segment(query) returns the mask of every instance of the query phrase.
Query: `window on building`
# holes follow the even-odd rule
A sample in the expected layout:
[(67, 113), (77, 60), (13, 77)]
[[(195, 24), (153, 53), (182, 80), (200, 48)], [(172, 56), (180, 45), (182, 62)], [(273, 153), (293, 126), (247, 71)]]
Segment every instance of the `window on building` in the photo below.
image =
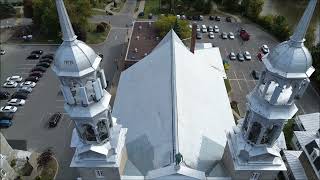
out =
[(295, 143), (299, 151), (300, 149), (301, 151), (301, 146), (299, 142), (297, 140), (296, 143)]
[(258, 180), (260, 177), (260, 173), (256, 172), (253, 172), (250, 178), (250, 180)]
[(95, 170), (96, 179), (97, 178), (104, 178), (103, 171), (101, 170)]
[(96, 139), (94, 131), (92, 126), (88, 124), (85, 124), (81, 127), (83, 127), (84, 133), (83, 137), (85, 137), (87, 141), (96, 141)]
[(107, 120), (102, 120), (97, 123), (97, 129), (99, 134), (99, 138), (101, 142), (102, 141), (108, 138), (109, 137), (108, 128), (105, 122)]
[(257, 143), (257, 141), (261, 131), (261, 124), (257, 122), (254, 122), (251, 127), (250, 132), (248, 137), (249, 141), (251, 141), (253, 143)]

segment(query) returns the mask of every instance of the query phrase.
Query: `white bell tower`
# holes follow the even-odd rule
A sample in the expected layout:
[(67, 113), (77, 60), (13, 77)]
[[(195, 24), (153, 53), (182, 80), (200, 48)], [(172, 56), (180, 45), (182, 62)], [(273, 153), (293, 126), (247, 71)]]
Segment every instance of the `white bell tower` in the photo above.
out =
[(312, 64), (312, 58), (309, 52), (303, 43), (306, 32), (316, 6), (317, 0), (310, 0), (302, 18), (296, 28), (294, 33), (289, 40), (279, 44), (268, 54), (263, 57), (263, 62), (265, 67), (255, 88), (247, 97), (247, 111), (244, 119), (241, 120), (237, 127), (231, 132), (227, 134), (228, 141), (223, 158), (224, 163), (231, 175), (235, 179), (275, 179), (278, 172), (287, 170), (286, 169), (279, 153), (280, 150), (275, 143), (282, 131), (285, 121), (292, 118), (298, 110), (294, 103), (295, 99), (301, 98), (305, 91), (309, 83), (309, 78), (314, 71)]
[(71, 143), (71, 147), (75, 148), (75, 152), (70, 167), (74, 167), (78, 168), (82, 179), (120, 179), (126, 160), (125, 137), (127, 130), (120, 125), (116, 123), (116, 119), (111, 116), (111, 109), (109, 103), (111, 96), (106, 90), (107, 86), (104, 70), (100, 67), (101, 57), (96, 54), (93, 49), (80, 40), (77, 40), (77, 36), (75, 35), (66, 10), (63, 0), (56, 0), (56, 4), (61, 28), (63, 36), (63, 42), (55, 54), (53, 70), (59, 78), (61, 85), (61, 90), (65, 99), (65, 110), (74, 122), (76, 127), (73, 131)]

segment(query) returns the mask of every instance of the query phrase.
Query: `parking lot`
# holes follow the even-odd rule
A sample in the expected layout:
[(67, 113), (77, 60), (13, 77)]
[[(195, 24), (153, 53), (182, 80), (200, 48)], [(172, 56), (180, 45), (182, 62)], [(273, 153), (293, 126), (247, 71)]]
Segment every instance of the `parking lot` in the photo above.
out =
[[(29, 93), (25, 106), (19, 107), (13, 119), (13, 125), (7, 129), (1, 129), (1, 131), (9, 141), (13, 140), (18, 143), (13, 145), (18, 147), (22, 144), (26, 144), (26, 150), (40, 152), (49, 147), (51, 147), (56, 156), (59, 161), (60, 171), (59, 175), (64, 175), (67, 177), (77, 177), (76, 169), (68, 168), (73, 154), (73, 149), (69, 148), (71, 136), (71, 132), (74, 126), (73, 123), (64, 112), (64, 101), (63, 97), (59, 92), (59, 83), (53, 71), (49, 67), (46, 72), (40, 79), (30, 95)], [(42, 49), (45, 54), (55, 52), (57, 46), (6, 45), (4, 49), (6, 49), (6, 54), (1, 57), (1, 86), (8, 76), (17, 75), (21, 76), (25, 79), (28, 75), (30, 70), (34, 67), (38, 60), (25, 60), (31, 51), (38, 49)], [(56, 128), (48, 129), (48, 123), (49, 117), (56, 112), (62, 112), (63, 116), (58, 124)], [(16, 88), (1, 88), (1, 90), (9, 91), (12, 95), (16, 90)], [(3, 106), (8, 101), (2, 100), (0, 104)]]
[[(252, 71), (255, 70), (259, 72), (264, 68), (263, 64), (257, 57), (260, 48), (263, 44), (267, 44), (271, 51), (279, 42), (273, 37), (252, 23), (246, 22), (237, 23), (233, 18), (231, 22), (226, 22), (226, 17), (221, 16), (221, 21), (210, 20), (205, 16), (203, 21), (195, 21), (199, 25), (213, 26), (218, 25), (220, 32), (218, 33), (214, 33), (214, 39), (210, 39), (207, 33), (202, 33), (202, 39), (196, 41), (201, 42), (211, 42), (215, 46), (219, 47), (222, 58), (230, 63), (230, 69), (226, 72), (232, 88), (232, 91), (230, 95), (231, 99), (238, 102), (238, 106), (241, 116), (244, 116), (246, 109), (246, 96), (255, 86), (257, 82), (252, 76)], [(309, 113), (318, 112), (320, 109), (320, 97), (311, 86), (310, 86), (305, 93), (304, 97), (297, 103), (299, 109), (299, 113)], [(244, 53), (244, 51), (249, 51), (253, 59), (250, 61), (246, 61), (241, 62), (237, 60), (231, 61), (228, 56), (230, 52), (239, 53)], [(243, 41), (237, 32), (240, 28), (244, 28), (250, 35), (250, 41)], [(235, 39), (222, 39), (220, 35), (223, 31), (227, 33), (232, 32), (235, 34)]]

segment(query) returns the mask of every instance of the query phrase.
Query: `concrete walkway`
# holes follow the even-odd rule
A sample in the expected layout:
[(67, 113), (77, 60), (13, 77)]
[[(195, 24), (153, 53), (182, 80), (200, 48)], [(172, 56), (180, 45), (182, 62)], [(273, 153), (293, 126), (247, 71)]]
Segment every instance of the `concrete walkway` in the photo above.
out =
[(139, 5), (138, 9), (134, 14), (134, 18), (137, 18), (139, 14), (139, 13), (144, 11), (145, 4), (145, 0), (141, 0), (136, 2), (140, 4)]

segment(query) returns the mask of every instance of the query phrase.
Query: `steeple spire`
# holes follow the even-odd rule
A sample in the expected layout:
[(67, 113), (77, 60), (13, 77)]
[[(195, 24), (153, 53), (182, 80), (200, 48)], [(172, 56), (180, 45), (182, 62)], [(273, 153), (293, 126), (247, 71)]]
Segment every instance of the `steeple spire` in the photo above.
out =
[(295, 29), (294, 34), (290, 37), (290, 41), (292, 41), (295, 43), (300, 43), (304, 42), (304, 38), (305, 36), (314, 11), (317, 3), (317, 0), (310, 0), (308, 5), (303, 15)]
[(56, 4), (59, 18), (60, 25), (63, 36), (62, 40), (63, 39), (65, 41), (73, 41), (78, 37), (75, 34), (70, 21), (69, 18), (68, 14), (65, 7), (63, 0), (56, 0)]

